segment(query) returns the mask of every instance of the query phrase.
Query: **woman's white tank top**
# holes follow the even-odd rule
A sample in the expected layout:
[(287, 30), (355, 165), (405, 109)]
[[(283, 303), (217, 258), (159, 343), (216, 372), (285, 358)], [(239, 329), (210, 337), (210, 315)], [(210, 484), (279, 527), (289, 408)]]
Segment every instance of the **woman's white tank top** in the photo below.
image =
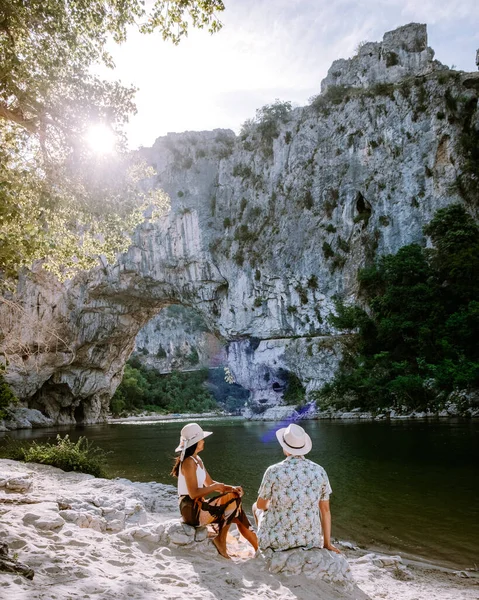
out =
[[(191, 456), (195, 462), (197, 466), (196, 471), (197, 483), (197, 487), (200, 488), (204, 487), (206, 476), (206, 472), (203, 466), (199, 462), (198, 460)], [(186, 483), (185, 478), (182, 472), (182, 465), (180, 466), (178, 477), (178, 496), (188, 495), (188, 491)]]

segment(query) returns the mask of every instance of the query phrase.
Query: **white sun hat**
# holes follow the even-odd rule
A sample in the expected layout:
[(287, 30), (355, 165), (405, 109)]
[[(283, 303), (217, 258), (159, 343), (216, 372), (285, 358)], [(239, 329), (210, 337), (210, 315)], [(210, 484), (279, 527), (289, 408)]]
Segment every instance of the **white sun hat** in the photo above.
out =
[(174, 452), (182, 452), (182, 455), (184, 455), (185, 450), (213, 433), (209, 431), (205, 431), (196, 423), (189, 423), (182, 428), (180, 435), (180, 443)]
[(288, 427), (279, 429), (276, 432), (276, 436), (280, 444), (287, 453), (295, 456), (307, 454), (312, 448), (312, 442), (310, 437), (301, 426), (292, 423)]

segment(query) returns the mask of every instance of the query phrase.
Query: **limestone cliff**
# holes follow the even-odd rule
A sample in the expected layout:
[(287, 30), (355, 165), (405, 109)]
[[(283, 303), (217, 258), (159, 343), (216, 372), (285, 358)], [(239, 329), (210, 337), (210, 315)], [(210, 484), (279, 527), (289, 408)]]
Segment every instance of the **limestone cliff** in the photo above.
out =
[(164, 309), (141, 329), (136, 337), (134, 354), (142, 364), (153, 368), (162, 373), (168, 373), (174, 370), (182, 371), (203, 368), (210, 368), (226, 365), (226, 359), (225, 346), (215, 335), (210, 332), (200, 314), (193, 309), (178, 305), (170, 305)]
[(309, 106), (297, 108), (275, 120), (249, 124), (239, 136), (224, 130), (166, 135), (143, 152), (158, 174), (147, 184), (164, 189), (171, 197), (171, 212), (157, 224), (147, 221), (137, 231), (132, 247), (113, 265), (106, 265), (61, 286), (37, 269), (31, 276), (23, 276), (18, 293), (23, 312), (2, 309), (2, 327), (7, 333), (3, 350), (11, 357), (8, 379), (21, 397), (59, 422), (92, 421), (105, 417), (110, 395), (120, 380), (123, 364), (133, 348), (137, 333), (165, 306), (176, 303), (199, 311), (209, 331), (228, 344), (226, 357), (238, 383), (253, 391), (252, 404), (265, 407), (279, 402), (287, 373), (294, 372), (311, 391), (331, 378), (341, 357), (341, 336), (336, 336), (326, 321), (336, 294), (355, 298), (357, 270), (380, 254), (391, 253), (412, 242), (424, 242), (422, 229), (437, 209), (450, 203), (467, 200), (467, 188), (456, 184), (465, 167), (459, 144), (466, 112), (469, 124), (478, 128), (479, 75), (451, 71), (433, 59), (424, 25), (413, 24), (385, 34), (383, 42), (363, 45), (353, 59), (335, 61), (322, 85), (322, 92)]

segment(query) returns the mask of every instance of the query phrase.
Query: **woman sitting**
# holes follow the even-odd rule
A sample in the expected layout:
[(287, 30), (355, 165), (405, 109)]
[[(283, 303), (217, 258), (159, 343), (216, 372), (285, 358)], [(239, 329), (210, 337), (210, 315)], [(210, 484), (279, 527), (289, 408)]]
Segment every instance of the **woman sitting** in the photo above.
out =
[[(190, 423), (181, 430), (180, 444), (175, 450), (182, 453), (177, 458), (171, 473), (178, 478), (178, 490), (180, 511), (184, 522), (193, 526), (203, 526), (214, 523), (218, 526), (218, 536), (212, 540), (218, 551), (223, 557), (228, 558), (226, 543), (227, 534), (231, 523), (236, 523), (241, 534), (257, 551), (258, 545), (256, 535), (251, 529), (251, 525), (242, 507), (241, 498), (243, 494), (242, 488), (228, 485), (214, 481), (207, 472), (202, 461), (198, 455), (204, 448), (204, 439), (213, 433), (205, 432), (197, 423)], [(219, 492), (217, 496), (210, 498), (204, 497), (215, 492)]]

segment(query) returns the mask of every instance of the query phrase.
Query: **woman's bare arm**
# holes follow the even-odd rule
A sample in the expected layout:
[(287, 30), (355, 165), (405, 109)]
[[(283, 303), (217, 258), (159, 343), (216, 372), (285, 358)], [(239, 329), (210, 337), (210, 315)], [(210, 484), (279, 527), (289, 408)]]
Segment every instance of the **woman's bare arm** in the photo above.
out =
[(233, 487), (217, 482), (213, 481), (207, 472), (205, 482), (207, 484), (205, 487), (199, 488), (197, 484), (196, 468), (197, 466), (194, 460), (190, 456), (183, 461), (180, 467), (185, 478), (186, 485), (188, 490), (188, 495), (193, 499), (207, 495), (213, 492), (217, 492), (222, 493), (230, 491), (235, 491)]
[[(241, 486), (233, 486), (225, 484), (219, 484), (224, 486), (224, 492), (235, 492), (242, 496), (244, 492)], [(206, 474), (205, 484), (209, 486), (212, 485), (220, 483), (214, 480), (213, 480), (204, 466), (204, 464), (200, 457), (197, 457)]]

